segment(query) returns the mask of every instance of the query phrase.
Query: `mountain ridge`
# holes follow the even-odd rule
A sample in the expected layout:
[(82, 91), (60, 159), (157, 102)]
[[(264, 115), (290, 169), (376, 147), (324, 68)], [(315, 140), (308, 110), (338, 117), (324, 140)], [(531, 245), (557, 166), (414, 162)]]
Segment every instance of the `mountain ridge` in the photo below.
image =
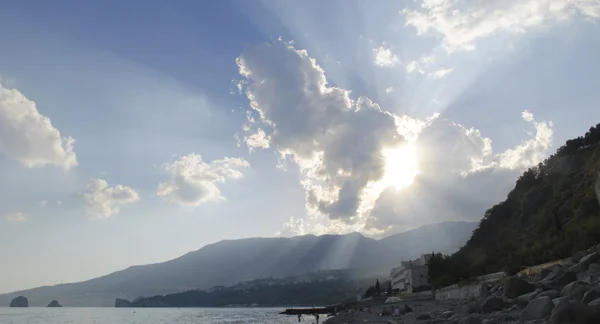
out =
[(464, 244), (477, 226), (477, 222), (455, 221), (427, 225), (408, 231), (377, 240), (366, 237), (359, 233), (352, 233), (344, 235), (306, 235), (287, 238), (248, 238), (237, 240), (224, 240), (212, 243), (168, 261), (144, 265), (136, 265), (85, 281), (33, 288), (0, 295), (0, 305), (4, 305), (17, 295), (26, 295), (32, 306), (45, 306), (49, 300), (58, 299), (64, 306), (112, 306), (115, 298), (133, 299), (137, 297), (171, 293), (193, 289), (205, 289), (222, 285), (226, 286), (253, 279), (270, 277), (282, 277), (330, 269), (358, 269), (366, 271), (387, 271), (402, 259), (418, 257), (422, 253), (443, 250), (454, 252)]

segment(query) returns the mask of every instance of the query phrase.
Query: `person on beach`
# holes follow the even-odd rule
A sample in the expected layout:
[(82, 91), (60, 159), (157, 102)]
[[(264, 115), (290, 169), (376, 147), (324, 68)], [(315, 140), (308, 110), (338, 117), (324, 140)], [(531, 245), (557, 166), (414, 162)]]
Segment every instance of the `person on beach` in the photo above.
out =
[(314, 314), (314, 315), (316, 319), (316, 324), (320, 323), (319, 322), (319, 315), (318, 314)]
[(298, 314), (298, 322), (301, 322), (302, 318), (302, 314)]

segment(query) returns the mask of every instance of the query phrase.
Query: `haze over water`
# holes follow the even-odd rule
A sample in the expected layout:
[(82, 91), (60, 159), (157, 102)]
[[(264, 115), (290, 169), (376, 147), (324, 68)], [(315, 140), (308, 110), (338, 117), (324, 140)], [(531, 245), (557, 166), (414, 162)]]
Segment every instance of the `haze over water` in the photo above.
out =
[[(234, 324), (259, 323), (269, 324), (292, 323), (298, 320), (294, 317), (277, 314), (283, 309), (275, 308), (202, 308), (185, 309), (163, 308), (158, 309), (144, 308), (140, 309), (124, 308), (32, 308), (0, 308), (0, 323), (5, 324), (163, 324), (167, 323), (174, 324), (185, 324), (189, 323), (200, 324), (217, 324), (221, 323)], [(314, 323), (313, 317), (305, 317), (303, 323)]]

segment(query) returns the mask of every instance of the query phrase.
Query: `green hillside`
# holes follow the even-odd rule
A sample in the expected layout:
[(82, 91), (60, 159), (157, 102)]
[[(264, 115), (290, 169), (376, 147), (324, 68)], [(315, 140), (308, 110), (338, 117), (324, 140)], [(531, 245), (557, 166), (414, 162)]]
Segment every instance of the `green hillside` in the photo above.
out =
[(570, 256), (575, 251), (585, 249), (600, 242), (600, 208), (594, 189), (597, 172), (600, 165), (600, 124), (590, 129), (584, 136), (569, 140), (551, 156), (537, 166), (529, 169), (520, 176), (506, 200), (487, 210), (478, 227), (465, 245), (456, 253), (439, 261), (444, 270), (443, 283), (499, 271), (517, 272), (521, 267), (538, 264)]

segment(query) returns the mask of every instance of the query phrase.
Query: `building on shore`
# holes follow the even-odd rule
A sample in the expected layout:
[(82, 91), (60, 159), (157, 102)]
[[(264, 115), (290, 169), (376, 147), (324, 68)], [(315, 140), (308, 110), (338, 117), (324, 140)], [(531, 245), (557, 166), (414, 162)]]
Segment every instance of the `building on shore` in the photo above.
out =
[(392, 290), (401, 293), (411, 293), (420, 288), (427, 287), (429, 286), (428, 275), (428, 265), (431, 255), (427, 254), (422, 254), (421, 257), (414, 260), (402, 261), (398, 267), (393, 268), (390, 272), (390, 278), (392, 285)]

